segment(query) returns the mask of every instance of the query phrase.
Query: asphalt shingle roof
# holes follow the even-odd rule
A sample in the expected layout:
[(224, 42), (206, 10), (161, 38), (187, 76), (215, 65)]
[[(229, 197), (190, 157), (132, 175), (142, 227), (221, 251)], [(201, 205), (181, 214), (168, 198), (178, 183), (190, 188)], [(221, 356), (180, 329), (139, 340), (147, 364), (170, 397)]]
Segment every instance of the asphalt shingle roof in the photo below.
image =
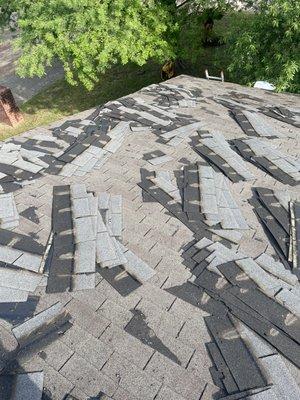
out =
[(180, 76), (164, 83), (147, 87), (138, 92), (45, 128), (37, 128), (0, 144), (0, 183), (3, 192), (0, 196), (0, 390), (3, 399), (10, 399), (14, 389), (22, 399), (40, 399), (43, 391), (43, 399), (186, 400), (230, 399), (273, 400), (296, 400), (300, 398), (299, 379), (300, 356), (299, 265), (299, 183), (300, 179), (299, 140), (299, 98), (292, 95), (278, 94), (227, 83), (218, 83), (186, 76)]

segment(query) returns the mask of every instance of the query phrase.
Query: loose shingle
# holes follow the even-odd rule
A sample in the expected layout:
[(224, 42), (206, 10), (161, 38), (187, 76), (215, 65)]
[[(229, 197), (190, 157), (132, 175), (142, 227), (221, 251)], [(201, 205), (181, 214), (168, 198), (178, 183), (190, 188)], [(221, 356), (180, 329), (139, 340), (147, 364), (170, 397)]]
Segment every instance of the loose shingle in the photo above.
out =
[(5, 262), (3, 263), (13, 264), (23, 253), (20, 251), (16, 249), (6, 246), (0, 246), (0, 261)]
[(211, 232), (234, 243), (238, 244), (241, 240), (243, 236), (244, 235), (240, 232), (231, 230), (217, 229), (210, 229)]
[(299, 319), (300, 317), (300, 297), (293, 293), (293, 292), (288, 290), (284, 288), (279, 293), (275, 295), (275, 299), (292, 313), (295, 314)]
[(81, 274), (76, 274), (72, 275), (71, 281), (71, 285), (72, 291), (78, 291), (83, 290), (94, 289), (96, 281), (95, 277), (95, 273), (91, 273), (87, 274), (79, 273)]
[(103, 263), (108, 261), (112, 261), (118, 259), (115, 248), (112, 242), (112, 239), (108, 233), (109, 232), (103, 232), (99, 233), (98, 231), (97, 235), (96, 244), (96, 255), (97, 263)]
[[(13, 288), (8, 287), (0, 286), (0, 303), (10, 303), (25, 302), (27, 301), (29, 292), (25, 290)], [(6, 282), (2, 282), (2, 286), (6, 284)]]
[(4, 287), (15, 289), (22, 290), (29, 292), (34, 292), (42, 279), (42, 275), (36, 274), (28, 271), (17, 269), (11, 268), (7, 266), (3, 267), (0, 267), (0, 281)]
[(259, 257), (255, 259), (256, 263), (258, 264), (264, 269), (273, 275), (291, 285), (296, 285), (298, 282), (298, 278), (285, 268), (283, 264), (278, 261), (276, 261), (270, 256), (265, 253), (264, 253), (259, 256)]
[(128, 261), (124, 264), (124, 268), (127, 272), (141, 283), (143, 283), (147, 281), (153, 277), (156, 273), (151, 267), (132, 252), (130, 250), (126, 250), (128, 251), (125, 251), (125, 256), (127, 260)]
[(79, 273), (88, 273), (95, 272), (96, 252), (96, 244), (95, 240), (91, 240), (93, 241), (78, 242), (76, 246), (74, 262), (74, 271), (76, 274)]
[(272, 356), (262, 358), (260, 361), (263, 367), (267, 372), (269, 378), (273, 384), (272, 389), (276, 395), (276, 399), (285, 400), (298, 400), (300, 397), (300, 391), (299, 387), (291, 374), (288, 370), (280, 355), (270, 355)]
[(74, 220), (74, 224), (75, 236), (76, 243), (95, 240), (96, 234), (97, 225), (97, 221), (95, 217), (81, 217), (83, 218), (78, 218)]
[(17, 266), (23, 269), (24, 269), (38, 273), (41, 266), (42, 258), (43, 257), (34, 254), (26, 253), (24, 252), (17, 260), (13, 262), (13, 265)]
[(70, 318), (60, 302), (58, 302), (21, 324), (13, 328), (12, 331), (21, 346), (27, 345), (38, 339), (40, 337), (52, 331), (57, 329), (61, 324), (66, 322)]

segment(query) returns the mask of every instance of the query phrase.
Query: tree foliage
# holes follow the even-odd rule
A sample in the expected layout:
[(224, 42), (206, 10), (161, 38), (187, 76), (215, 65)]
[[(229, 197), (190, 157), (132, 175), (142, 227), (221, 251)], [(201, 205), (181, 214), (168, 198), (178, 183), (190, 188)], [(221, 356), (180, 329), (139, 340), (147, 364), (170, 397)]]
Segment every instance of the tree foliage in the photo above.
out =
[[(275, 84), (278, 90), (299, 91), (300, 0), (183, 0), (179, 6), (177, 0), (0, 0), (0, 24), (6, 22), (13, 11), (17, 11), (19, 16), (19, 38), (17, 44), (22, 50), (17, 71), (22, 76), (43, 76), (46, 67), (52, 64), (55, 59), (59, 59), (63, 65), (68, 82), (72, 84), (79, 82), (90, 90), (99, 79), (101, 74), (117, 63), (125, 64), (130, 62), (143, 66), (150, 58), (161, 63), (177, 59), (195, 63), (203, 53), (203, 46), (222, 43), (222, 35), (228, 44), (224, 47), (228, 59), (230, 76), (237, 82), (251, 84), (257, 80), (267, 80)], [(214, 22), (230, 12), (234, 14), (236, 23), (226, 28), (226, 32), (215, 34)], [(241, 13), (231, 12), (242, 4), (243, 9)]]
[(150, 58), (163, 61), (167, 58), (174, 57), (172, 43), (166, 40), (166, 30), (171, 32), (177, 27), (170, 24), (169, 13), (166, 7), (162, 5), (158, 6), (154, 0), (100, 0), (17, 0), (15, 5), (19, 12), (19, 21), (20, 33), (17, 45), (22, 49), (22, 53), (17, 70), (20, 76), (42, 76), (45, 72), (45, 67), (50, 65), (56, 57), (62, 62), (67, 80), (72, 84), (79, 81), (88, 88), (92, 88), (95, 82), (99, 79), (99, 75), (115, 64), (133, 62), (141, 66)]
[(245, 84), (251, 84), (258, 80), (266, 80), (274, 84), (278, 91), (288, 91), (299, 92), (300, 88), (300, 2), (297, 0), (272, 0), (266, 1), (264, 0), (257, 3), (257, 10), (248, 20), (248, 25), (243, 18), (243, 25), (238, 25), (238, 27), (229, 39), (230, 45), (231, 59), (230, 71), (235, 74), (238, 81)]

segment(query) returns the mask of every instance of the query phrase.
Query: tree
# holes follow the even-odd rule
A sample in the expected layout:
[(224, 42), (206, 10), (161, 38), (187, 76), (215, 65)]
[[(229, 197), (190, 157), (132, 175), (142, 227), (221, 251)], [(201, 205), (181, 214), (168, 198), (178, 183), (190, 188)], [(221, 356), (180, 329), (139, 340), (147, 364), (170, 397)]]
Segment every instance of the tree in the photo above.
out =
[(243, 26), (240, 25), (236, 31), (236, 35), (232, 35), (229, 39), (232, 60), (229, 69), (240, 83), (248, 84), (252, 84), (257, 80), (266, 80), (272, 83), (276, 86), (277, 91), (285, 91), (300, 92), (300, 4), (299, 0), (263, 0), (256, 3), (257, 10), (249, 20), (247, 25), (243, 19)]
[[(193, 63), (200, 57), (203, 52), (203, 46), (208, 46), (219, 45), (220, 41), (213, 31), (214, 22), (222, 18), (225, 13), (232, 9), (237, 2), (237, 0), (185, 0), (175, 7), (171, 8), (172, 12), (173, 20), (178, 27), (177, 30), (172, 31), (172, 45), (177, 59), (186, 60)], [(172, 0), (160, 0), (171, 4)]]
[(151, 0), (16, 0), (11, 8), (18, 11), (20, 32), (17, 44), (22, 50), (17, 69), (20, 76), (42, 76), (45, 72), (45, 67), (51, 65), (54, 59), (58, 58), (63, 65), (68, 82), (74, 84), (79, 81), (90, 90), (101, 74), (113, 65), (119, 63), (125, 64), (131, 62), (142, 65), (151, 58), (161, 62), (168, 58), (174, 58), (172, 42), (166, 39), (168, 30), (170, 35), (176, 28), (169, 19), (168, 7)]
[[(90, 90), (99, 79), (101, 74), (115, 64), (133, 62), (141, 66), (151, 59), (161, 63), (169, 60), (184, 59), (196, 60), (202, 49), (203, 42), (209, 42), (214, 19), (219, 18), (218, 12), (234, 0), (186, 0), (179, 3), (175, 0), (16, 0), (0, 0), (0, 24), (6, 22), (13, 11), (18, 11), (19, 39), (16, 44), (22, 51), (17, 68), (17, 73), (22, 77), (36, 75), (40, 77), (45, 74), (45, 68), (51, 65), (55, 59), (59, 59), (63, 66), (67, 81), (72, 84), (79, 82)], [(203, 40), (205, 29), (209, 36)]]
[[(239, 14), (237, 26), (226, 28), (228, 32), (226, 52), (229, 59), (231, 77), (238, 82), (250, 85), (257, 80), (267, 80), (275, 84), (278, 90), (299, 91), (299, 60), (300, 0), (183, 0), (179, 2), (174, 0), (0, 0), (0, 24), (7, 21), (12, 13), (18, 11), (19, 37), (17, 44), (22, 50), (17, 70), (20, 76), (43, 76), (46, 67), (52, 64), (55, 59), (59, 59), (64, 68), (67, 81), (72, 84), (81, 83), (90, 90), (105, 71), (118, 63), (124, 64), (132, 62), (142, 66), (150, 59), (166, 64), (164, 73), (168, 76), (172, 76), (172, 69), (178, 60), (193, 63), (202, 56), (204, 46), (218, 45), (223, 42), (224, 31), (217, 35), (213, 29), (215, 20), (222, 18), (224, 14), (242, 4), (244, 11)], [(250, 10), (246, 14), (245, 7), (251, 6)]]

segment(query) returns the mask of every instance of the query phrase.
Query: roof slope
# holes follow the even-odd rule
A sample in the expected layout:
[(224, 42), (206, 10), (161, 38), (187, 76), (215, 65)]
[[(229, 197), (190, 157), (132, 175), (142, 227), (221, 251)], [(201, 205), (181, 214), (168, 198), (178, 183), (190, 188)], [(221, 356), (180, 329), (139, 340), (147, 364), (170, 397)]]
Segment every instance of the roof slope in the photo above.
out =
[(262, 91), (227, 83), (218, 83), (186, 76), (180, 76), (158, 85), (152, 85), (123, 98), (46, 128), (38, 128), (0, 144), (0, 184), (4, 194), (0, 194), (0, 338), (1, 365), (0, 390), (9, 398), (13, 386), (23, 398), (31, 376), (11, 375), (39, 371), (34, 392), (37, 399), (41, 397), (41, 380), (48, 399), (86, 399), (90, 398), (178, 400), (216, 399), (239, 393), (235, 398), (264, 399), (298, 399), (299, 359), (299, 261), (299, 187), (300, 175), (299, 152), (299, 97)]

